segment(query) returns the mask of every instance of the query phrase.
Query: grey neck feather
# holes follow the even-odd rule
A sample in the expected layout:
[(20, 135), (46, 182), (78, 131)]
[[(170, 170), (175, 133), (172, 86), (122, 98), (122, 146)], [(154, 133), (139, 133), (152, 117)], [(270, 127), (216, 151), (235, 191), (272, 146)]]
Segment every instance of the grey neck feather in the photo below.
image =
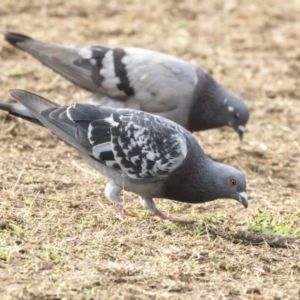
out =
[(218, 95), (218, 90), (222, 87), (208, 74), (199, 69), (197, 71), (198, 83), (195, 89), (193, 97), (193, 101), (190, 112), (188, 128), (191, 132), (196, 131), (210, 129), (224, 126), (222, 120), (219, 116), (219, 109), (222, 104), (222, 99)]
[(192, 139), (188, 150), (188, 154), (183, 164), (178, 168), (165, 180), (162, 197), (184, 202), (195, 203), (200, 203), (210, 201), (218, 198), (216, 191), (215, 175), (211, 166), (215, 163), (203, 153), (203, 151), (200, 147), (196, 139)]

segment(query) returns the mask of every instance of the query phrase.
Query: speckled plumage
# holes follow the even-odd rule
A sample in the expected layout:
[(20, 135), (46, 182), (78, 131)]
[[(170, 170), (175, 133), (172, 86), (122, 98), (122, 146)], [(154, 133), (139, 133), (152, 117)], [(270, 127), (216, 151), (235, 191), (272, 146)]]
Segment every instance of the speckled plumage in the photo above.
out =
[(105, 192), (106, 197), (114, 203), (122, 214), (127, 214), (121, 203), (119, 195), (122, 189), (138, 194), (142, 204), (164, 220), (168, 218), (158, 210), (153, 202), (153, 198), (164, 198), (176, 200), (181, 202), (200, 203), (221, 198), (231, 198), (240, 202), (247, 208), (246, 183), (244, 176), (237, 170), (229, 166), (218, 163), (207, 157), (192, 134), (179, 125), (164, 118), (140, 111), (129, 109), (118, 109), (86, 104), (74, 104), (70, 106), (62, 106), (34, 94), (20, 90), (12, 90), (10, 94), (26, 107), (0, 103), (0, 109), (50, 129), (58, 137), (76, 149), (85, 161), (109, 179)]

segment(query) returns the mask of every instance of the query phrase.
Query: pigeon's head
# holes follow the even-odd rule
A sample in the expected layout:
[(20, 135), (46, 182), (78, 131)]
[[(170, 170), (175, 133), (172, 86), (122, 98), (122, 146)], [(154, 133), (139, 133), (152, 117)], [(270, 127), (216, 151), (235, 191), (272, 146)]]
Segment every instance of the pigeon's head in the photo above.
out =
[(240, 140), (242, 140), (246, 124), (248, 122), (249, 116), (249, 110), (248, 108), (242, 99), (236, 95), (228, 91), (226, 91), (226, 97), (222, 97), (224, 98), (219, 100), (223, 101), (223, 103), (222, 108), (223, 106), (223, 112), (222, 116), (224, 117), (224, 121), (223, 119), (224, 124), (231, 127), (238, 133)]
[(241, 141), (242, 139), (246, 124), (249, 118), (249, 110), (242, 98), (228, 90), (219, 84), (208, 74), (199, 71), (198, 74), (200, 83), (195, 90), (194, 95), (195, 99), (194, 104), (190, 112), (188, 128), (192, 132), (194, 131), (210, 129), (226, 126), (231, 126), (238, 134)]
[(239, 202), (247, 209), (248, 205), (246, 190), (246, 181), (244, 175), (236, 169), (230, 166), (221, 164), (214, 161), (214, 174), (218, 174), (215, 177), (215, 181), (214, 190), (218, 194), (214, 196), (217, 198), (229, 198), (237, 200)]
[(249, 118), (249, 110), (242, 98), (233, 93), (220, 85), (215, 81), (211, 77), (212, 82), (209, 93), (213, 114), (212, 118), (215, 118), (215, 122), (220, 126), (231, 126), (238, 134), (241, 141), (242, 139), (246, 124)]

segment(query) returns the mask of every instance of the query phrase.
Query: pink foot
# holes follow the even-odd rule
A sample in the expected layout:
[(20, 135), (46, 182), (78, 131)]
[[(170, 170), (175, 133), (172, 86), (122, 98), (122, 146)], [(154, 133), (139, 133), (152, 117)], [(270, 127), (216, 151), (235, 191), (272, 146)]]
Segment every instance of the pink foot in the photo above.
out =
[(160, 211), (158, 210), (156, 210), (155, 215), (157, 215), (160, 219), (162, 222), (166, 222), (169, 221), (174, 223), (183, 224), (192, 224), (195, 222), (191, 220), (183, 220), (170, 218), (168, 217)]
[(123, 207), (122, 205), (116, 205), (116, 209), (119, 211), (121, 218), (132, 217), (134, 217), (134, 215), (129, 214)]

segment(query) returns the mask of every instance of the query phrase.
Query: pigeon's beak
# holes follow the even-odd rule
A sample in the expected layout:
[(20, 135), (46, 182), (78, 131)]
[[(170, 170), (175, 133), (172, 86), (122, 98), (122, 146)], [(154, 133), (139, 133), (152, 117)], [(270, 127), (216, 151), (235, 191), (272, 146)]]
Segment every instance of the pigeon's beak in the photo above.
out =
[(245, 127), (241, 125), (240, 125), (236, 127), (235, 130), (238, 134), (241, 142), (243, 140), (243, 136), (245, 129)]
[(246, 192), (241, 192), (239, 193), (238, 194), (238, 200), (246, 209), (248, 206), (247, 196)]

